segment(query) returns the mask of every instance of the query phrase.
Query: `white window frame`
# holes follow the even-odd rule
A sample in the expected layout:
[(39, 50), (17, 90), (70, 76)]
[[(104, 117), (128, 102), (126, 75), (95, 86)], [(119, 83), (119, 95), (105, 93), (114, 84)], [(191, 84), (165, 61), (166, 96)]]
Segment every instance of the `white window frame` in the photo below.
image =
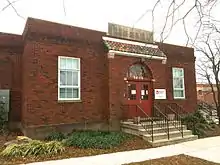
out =
[[(172, 73), (173, 87), (173, 98), (176, 99), (185, 99), (185, 81), (184, 78), (185, 80), (184, 76), (185, 78), (184, 73), (184, 68), (174, 67), (172, 67)], [(183, 86), (183, 88), (174, 88), (174, 78), (182, 78)], [(174, 91), (176, 90), (182, 90), (183, 92), (183, 97), (177, 97), (175, 96), (175, 92)], [(183, 76), (181, 76), (175, 77), (174, 74), (175, 69), (176, 70), (181, 70), (183, 74)]]
[[(77, 101), (81, 100), (81, 73), (80, 58), (70, 57), (62, 56), (58, 56), (58, 101), (75, 101), (79, 100)], [(62, 69), (61, 70), (60, 65), (61, 59), (71, 59), (78, 60), (79, 69), (73, 69), (73, 70), (78, 72), (78, 86), (72, 85), (60, 85), (60, 72)], [(60, 88), (78, 88), (78, 96), (80, 97), (76, 98), (60, 98)]]

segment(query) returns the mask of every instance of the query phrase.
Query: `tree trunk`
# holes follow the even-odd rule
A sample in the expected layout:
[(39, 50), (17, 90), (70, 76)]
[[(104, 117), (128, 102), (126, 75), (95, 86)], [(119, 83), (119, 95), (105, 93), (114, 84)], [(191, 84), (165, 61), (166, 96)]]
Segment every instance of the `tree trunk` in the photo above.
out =
[(218, 105), (217, 108), (217, 113), (219, 121), (219, 126), (220, 124), (220, 105)]

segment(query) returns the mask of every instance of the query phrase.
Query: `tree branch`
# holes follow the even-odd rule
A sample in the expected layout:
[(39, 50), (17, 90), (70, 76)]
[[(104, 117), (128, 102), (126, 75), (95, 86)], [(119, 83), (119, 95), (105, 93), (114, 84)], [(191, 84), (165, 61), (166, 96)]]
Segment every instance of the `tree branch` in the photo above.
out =
[[(7, 1), (9, 6), (8, 7), (10, 6), (11, 6), (14, 11), (17, 15), (19, 17), (23, 19), (26, 19), (24, 17), (19, 14), (17, 10), (14, 6), (12, 2), (9, 1), (11, 0), (5, 0)], [(15, 3), (15, 2), (14, 1), (14, 3)], [(7, 7), (6, 7), (6, 8), (7, 8)]]

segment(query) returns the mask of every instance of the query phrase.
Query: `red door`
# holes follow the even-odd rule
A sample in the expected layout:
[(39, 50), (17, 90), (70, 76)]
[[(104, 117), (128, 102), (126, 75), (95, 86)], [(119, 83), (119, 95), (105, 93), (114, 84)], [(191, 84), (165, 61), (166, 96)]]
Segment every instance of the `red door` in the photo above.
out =
[(153, 90), (152, 83), (150, 82), (129, 81), (127, 84), (127, 94), (126, 101), (129, 108), (127, 108), (127, 116), (128, 114), (129, 118), (132, 118), (138, 115), (144, 117), (142, 113), (137, 109), (136, 105), (140, 106), (150, 117), (152, 113), (152, 106), (153, 94)]

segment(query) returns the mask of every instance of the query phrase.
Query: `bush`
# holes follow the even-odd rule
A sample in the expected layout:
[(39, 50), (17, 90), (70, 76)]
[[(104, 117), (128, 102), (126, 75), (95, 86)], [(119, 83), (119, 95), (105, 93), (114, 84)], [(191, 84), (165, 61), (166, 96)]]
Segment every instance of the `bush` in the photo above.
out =
[(4, 103), (0, 101), (0, 134), (8, 133), (6, 132), (8, 131), (7, 124), (7, 118), (6, 117), (8, 112), (6, 110), (5, 112)]
[(48, 155), (51, 155), (63, 152), (64, 151), (64, 147), (63, 147), (62, 143), (56, 141), (52, 141), (47, 143), (36, 140), (34, 140), (29, 143), (23, 144), (13, 144), (6, 147), (0, 154), (0, 155), (10, 157), (28, 156)]
[(189, 114), (184, 117), (183, 117), (182, 121), (184, 122), (182, 123), (198, 123), (209, 124), (207, 122), (199, 111), (197, 111), (191, 114)]
[(130, 137), (131, 136), (120, 132), (115, 132), (91, 131), (82, 131), (80, 132), (75, 132), (70, 135), (64, 142), (64, 145), (69, 146), (73, 146), (81, 148), (93, 148), (106, 149), (111, 148), (115, 146), (117, 146)]
[(182, 120), (183, 124), (187, 125), (187, 128), (191, 130), (192, 130), (193, 134), (200, 136), (198, 137), (203, 137), (205, 134), (205, 130), (210, 129), (210, 126), (199, 111), (197, 111), (191, 114), (189, 114), (183, 117)]
[(60, 132), (52, 132), (52, 133), (48, 135), (45, 139), (45, 140), (50, 141), (61, 141), (67, 137), (62, 133)]

